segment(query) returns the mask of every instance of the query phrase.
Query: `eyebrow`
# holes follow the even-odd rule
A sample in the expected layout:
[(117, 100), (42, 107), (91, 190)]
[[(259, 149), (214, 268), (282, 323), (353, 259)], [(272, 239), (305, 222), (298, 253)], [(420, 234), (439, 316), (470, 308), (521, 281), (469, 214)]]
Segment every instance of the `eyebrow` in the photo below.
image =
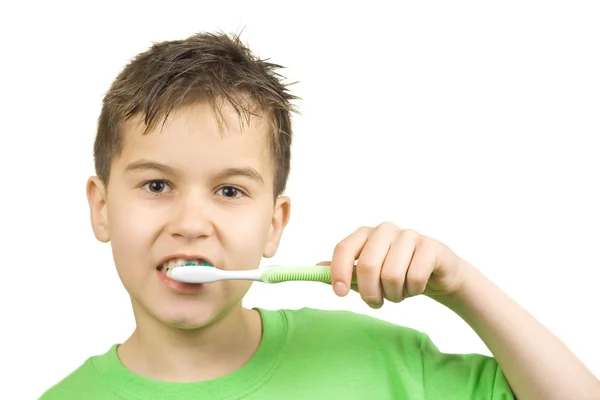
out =
[(145, 160), (139, 160), (130, 164), (125, 168), (125, 172), (127, 173), (139, 171), (149, 170), (153, 170), (165, 173), (169, 173), (171, 174), (174, 172), (172, 168), (167, 165), (156, 162)]
[[(218, 180), (230, 178), (236, 176), (245, 177), (260, 183), (265, 183), (259, 172), (255, 169), (250, 167), (230, 167), (232, 168), (227, 168), (219, 172), (216, 176)], [(138, 160), (128, 165), (125, 170), (126, 173), (148, 170), (152, 170), (162, 172), (168, 174), (174, 174), (175, 170), (171, 167), (165, 164), (147, 160)]]
[(260, 183), (264, 183), (263, 179), (259, 172), (253, 168), (249, 167), (243, 167), (241, 168), (228, 168), (222, 171), (217, 174), (217, 179), (224, 179), (233, 177), (238, 176), (245, 177)]

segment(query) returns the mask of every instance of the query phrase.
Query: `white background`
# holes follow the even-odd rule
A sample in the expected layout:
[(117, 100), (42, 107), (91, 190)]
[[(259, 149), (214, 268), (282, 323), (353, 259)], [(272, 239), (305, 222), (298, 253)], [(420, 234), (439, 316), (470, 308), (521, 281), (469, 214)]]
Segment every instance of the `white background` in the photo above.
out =
[[(103, 94), (126, 62), (156, 41), (184, 38), (198, 31), (243, 31), (242, 38), (261, 56), (288, 67), (283, 73), (294, 82), (302, 116), (296, 117), (293, 169), (288, 192), (293, 201), (293, 214), (280, 251), (272, 263), (313, 264), (329, 257), (336, 243), (359, 226), (389, 221), (439, 239), (479, 268), (554, 332), (600, 377), (598, 295), (600, 224), (599, 204), (600, 8), (596, 1), (505, 1), (500, 3), (455, 1), (389, 2), (370, 1), (357, 5), (321, 1), (310, 7), (298, 2), (122, 2), (35, 2), (1, 6), (1, 111), (0, 160), (3, 181), (1, 239), (4, 272), (1, 296), (2, 317), (1, 390), (15, 399), (34, 399), (92, 355), (106, 352), (111, 344), (125, 340), (134, 327), (128, 298), (115, 272), (109, 246), (95, 241), (90, 226), (84, 184), (93, 171), (92, 146)], [(461, 319), (427, 298), (420, 297), (373, 312), (355, 295), (339, 300), (326, 285), (295, 283), (268, 286), (257, 282), (244, 301), (248, 307), (349, 309), (426, 331), (444, 352), (488, 352), (480, 340)]]

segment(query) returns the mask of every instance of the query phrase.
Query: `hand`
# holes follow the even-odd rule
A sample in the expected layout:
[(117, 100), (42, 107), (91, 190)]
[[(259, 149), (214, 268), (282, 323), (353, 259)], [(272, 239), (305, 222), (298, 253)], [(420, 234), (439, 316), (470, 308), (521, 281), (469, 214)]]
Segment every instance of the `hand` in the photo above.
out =
[[(350, 288), (358, 292), (366, 303), (373, 308), (380, 308), (383, 304), (384, 299), (396, 303), (400, 302), (406, 298), (423, 294), (433, 297), (450, 295), (458, 291), (464, 282), (464, 262), (450, 249), (442, 243), (411, 230), (403, 230), (391, 223), (383, 223), (375, 227), (362, 227), (337, 244), (330, 261), (321, 262), (317, 265), (330, 265), (334, 292), (339, 296), (346, 296)], [(357, 285), (350, 285), (355, 267)]]

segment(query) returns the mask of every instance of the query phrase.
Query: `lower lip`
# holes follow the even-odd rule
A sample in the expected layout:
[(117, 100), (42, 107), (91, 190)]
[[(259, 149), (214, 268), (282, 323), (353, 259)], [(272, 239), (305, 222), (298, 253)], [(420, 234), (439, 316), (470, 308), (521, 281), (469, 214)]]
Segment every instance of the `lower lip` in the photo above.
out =
[(174, 291), (180, 293), (187, 294), (196, 293), (202, 290), (205, 284), (195, 284), (176, 281), (172, 279), (157, 269), (157, 273), (162, 282), (168, 287)]

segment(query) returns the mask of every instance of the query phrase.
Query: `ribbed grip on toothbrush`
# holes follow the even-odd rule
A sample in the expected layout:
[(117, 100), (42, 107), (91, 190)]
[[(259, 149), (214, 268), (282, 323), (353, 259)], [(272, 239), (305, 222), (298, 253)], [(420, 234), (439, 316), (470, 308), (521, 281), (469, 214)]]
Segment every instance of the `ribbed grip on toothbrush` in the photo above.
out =
[(327, 283), (331, 283), (331, 272), (329, 266), (314, 266), (312, 267), (272, 267), (265, 269), (261, 277), (261, 281), (267, 283), (277, 283), (291, 281), (309, 281)]

